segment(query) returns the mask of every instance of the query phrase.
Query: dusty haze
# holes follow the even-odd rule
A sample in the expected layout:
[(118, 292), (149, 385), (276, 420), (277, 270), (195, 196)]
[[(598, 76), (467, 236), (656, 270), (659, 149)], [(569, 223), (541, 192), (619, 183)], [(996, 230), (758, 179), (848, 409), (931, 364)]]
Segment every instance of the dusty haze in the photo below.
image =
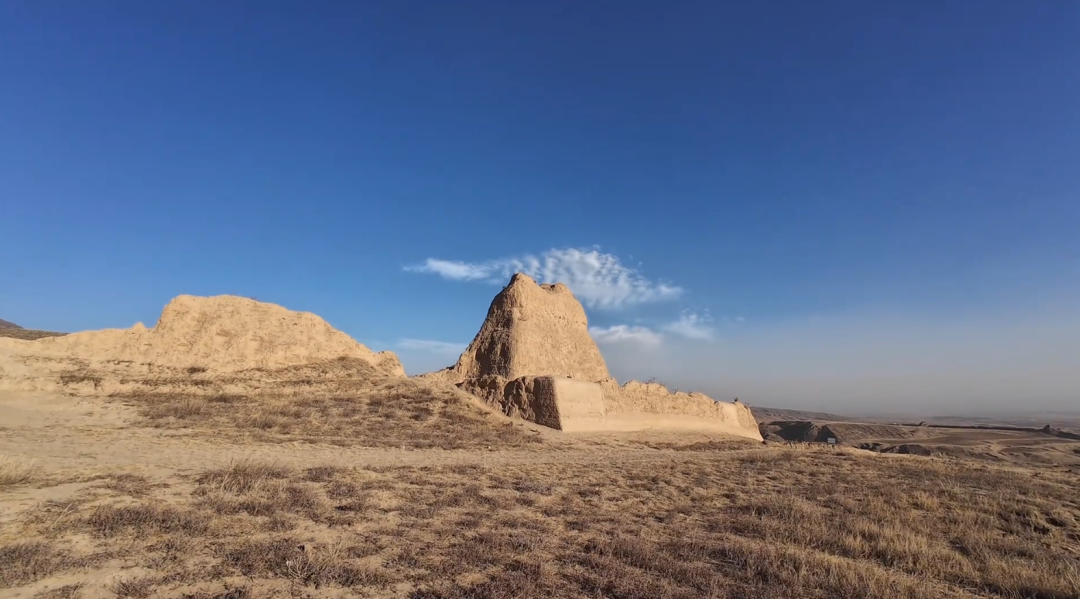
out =
[(698, 390), (723, 401), (738, 396), (751, 404), (869, 415), (878, 413), (977, 414), (1059, 410), (1080, 412), (1080, 310), (1059, 305), (1026, 313), (983, 312), (956, 319), (896, 315), (884, 312), (820, 318), (769, 326), (748, 322), (743, 326), (721, 327), (714, 342), (665, 341), (663, 346), (649, 348), (624, 344), (605, 345), (603, 349), (613, 375), (619, 379), (655, 377), (673, 387)]

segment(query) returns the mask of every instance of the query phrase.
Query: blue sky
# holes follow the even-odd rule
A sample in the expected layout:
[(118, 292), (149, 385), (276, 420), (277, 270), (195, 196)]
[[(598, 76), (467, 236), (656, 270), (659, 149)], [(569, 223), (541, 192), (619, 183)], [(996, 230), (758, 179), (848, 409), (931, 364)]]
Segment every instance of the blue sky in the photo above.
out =
[(75, 330), (149, 323), (176, 294), (242, 294), (317, 313), (367, 344), (399, 352), (413, 373), (446, 364), (476, 330), (499, 283), (514, 268), (565, 281), (586, 303), (595, 335), (619, 378), (659, 376), (670, 384), (766, 404), (842, 409), (910, 401), (944, 409), (1001, 407), (1019, 396), (1046, 408), (1080, 405), (1076, 331), (1080, 329), (1080, 3), (960, 2), (572, 3), (266, 2), (256, 11), (240, 2), (4, 2), (0, 12), (0, 317), (36, 329)]

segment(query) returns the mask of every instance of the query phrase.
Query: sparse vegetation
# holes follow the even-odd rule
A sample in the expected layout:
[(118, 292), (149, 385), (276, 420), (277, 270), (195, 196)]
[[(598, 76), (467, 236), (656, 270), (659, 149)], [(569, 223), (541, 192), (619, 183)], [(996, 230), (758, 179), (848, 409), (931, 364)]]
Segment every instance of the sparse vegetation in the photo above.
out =
[(33, 540), (16, 542), (8, 545), (0, 546), (0, 574), (0, 588), (14, 587), (29, 583), (49, 575), (63, 568), (66, 555), (54, 545), (43, 541)]
[(951, 460), (875, 455), (854, 450), (704, 447), (675, 453), (663, 450), (630, 460), (612, 456), (563, 461), (553, 454), (522, 453), (523, 463), (492, 467), (473, 462), (426, 467), (345, 468), (340, 466), (289, 467), (247, 460), (195, 474), (184, 492), (127, 481), (143, 492), (133, 504), (128, 483), (95, 487), (111, 494), (70, 506), (41, 506), (44, 516), (23, 518), (23, 535), (55, 540), (4, 547), (0, 560), (19, 565), (4, 572), (3, 586), (18, 586), (74, 560), (55, 549), (70, 535), (89, 534), (101, 551), (107, 547), (151, 573), (119, 578), (112, 590), (120, 597), (149, 597), (163, 580), (194, 585), (244, 576), (252, 586), (197, 591), (192, 597), (248, 598), (254, 588), (271, 595), (288, 588), (347, 589), (356, 594), (421, 598), (527, 597), (904, 597), (979, 597), (1065, 599), (1080, 595), (1080, 506), (1075, 497), (1075, 475), (1044, 469), (1037, 478), (1002, 467)]
[(97, 487), (108, 489), (122, 495), (128, 495), (134, 497), (141, 497), (146, 495), (155, 487), (155, 483), (145, 476), (126, 473), (122, 473), (106, 477), (103, 482), (99, 483)]
[(85, 383), (91, 383), (94, 387), (98, 387), (104, 379), (100, 376), (86, 371), (71, 371), (62, 373), (58, 377), (61, 385), (73, 385)]
[(76, 599), (81, 596), (81, 591), (84, 585), (80, 583), (66, 585), (53, 589), (43, 591), (34, 595), (33, 599)]
[(19, 456), (0, 455), (0, 491), (13, 486), (31, 483), (34, 481), (38, 473), (37, 465), (33, 460)]
[(222, 435), (268, 442), (286, 442), (301, 441), (374, 447), (459, 449), (484, 446), (515, 447), (536, 444), (540, 439), (518, 423), (498, 418), (449, 390), (419, 385), (409, 380), (387, 379), (373, 383), (357, 382), (344, 388), (333, 388), (324, 393), (305, 394), (265, 392), (251, 395), (178, 392), (148, 392), (128, 394), (121, 399), (137, 407), (149, 425), (162, 428), (186, 428), (206, 431), (218, 436)]
[(155, 586), (159, 581), (151, 577), (142, 577), (138, 578), (120, 578), (113, 583), (111, 589), (115, 596), (121, 599), (144, 599), (150, 596), (153, 592)]

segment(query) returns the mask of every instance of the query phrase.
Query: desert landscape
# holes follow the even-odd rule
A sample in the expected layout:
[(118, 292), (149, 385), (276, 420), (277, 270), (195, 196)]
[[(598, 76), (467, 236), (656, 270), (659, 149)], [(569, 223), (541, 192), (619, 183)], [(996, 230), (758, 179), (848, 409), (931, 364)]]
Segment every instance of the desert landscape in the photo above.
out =
[(394, 353), (369, 350), (315, 315), (236, 296), (178, 297), (166, 306), (155, 326), (64, 334), (0, 327), (0, 596), (32, 599), (337, 597), (482, 598), (562, 597), (971, 598), (1056, 599), (1080, 598), (1080, 435), (1060, 422), (1038, 426), (950, 422), (885, 422), (756, 408), (641, 382), (616, 383), (589, 332), (583, 307), (565, 285), (540, 284), (518, 273), (494, 299), (476, 337), (452, 367), (408, 378)]

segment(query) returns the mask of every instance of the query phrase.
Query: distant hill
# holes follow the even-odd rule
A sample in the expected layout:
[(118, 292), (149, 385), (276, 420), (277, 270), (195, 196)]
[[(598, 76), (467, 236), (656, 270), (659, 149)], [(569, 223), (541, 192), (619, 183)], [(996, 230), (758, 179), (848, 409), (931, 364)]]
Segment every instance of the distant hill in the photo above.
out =
[(750, 405), (754, 418), (759, 422), (788, 421), (829, 421), (833, 422), (859, 420), (844, 416), (828, 413), (788, 409), (763, 407)]
[(24, 340), (34, 340), (47, 337), (63, 336), (65, 333), (25, 329), (4, 321), (0, 321), (0, 337), (6, 337)]

